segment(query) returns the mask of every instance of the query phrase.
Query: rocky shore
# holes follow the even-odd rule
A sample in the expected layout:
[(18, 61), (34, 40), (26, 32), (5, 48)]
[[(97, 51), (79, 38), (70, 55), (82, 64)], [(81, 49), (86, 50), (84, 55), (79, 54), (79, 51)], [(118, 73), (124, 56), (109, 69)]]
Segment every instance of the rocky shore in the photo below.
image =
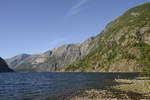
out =
[(80, 90), (66, 95), (58, 97), (53, 97), (53, 99), (51, 100), (150, 100), (150, 93), (146, 94), (139, 93), (130, 91), (124, 91), (117, 89), (92, 89), (88, 90)]
[(135, 80), (116, 80), (111, 82), (111, 84), (114, 84), (109, 86), (108, 86), (102, 89), (87, 89), (75, 91), (62, 96), (54, 97), (50, 98), (53, 100), (150, 100), (150, 88), (149, 83), (150, 85), (150, 80), (137, 79)]

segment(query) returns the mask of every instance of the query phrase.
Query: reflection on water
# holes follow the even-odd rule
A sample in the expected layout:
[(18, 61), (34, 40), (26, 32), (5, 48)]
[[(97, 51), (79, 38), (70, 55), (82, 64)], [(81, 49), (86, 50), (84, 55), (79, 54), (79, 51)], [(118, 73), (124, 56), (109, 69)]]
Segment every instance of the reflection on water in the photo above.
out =
[(53, 96), (66, 94), (67, 93), (72, 92), (79, 89), (94, 88), (99, 88), (103, 87), (103, 85), (102, 80), (105, 79), (124, 78), (133, 78), (139, 74), (137, 73), (1, 73), (0, 76), (0, 100), (45, 100)]

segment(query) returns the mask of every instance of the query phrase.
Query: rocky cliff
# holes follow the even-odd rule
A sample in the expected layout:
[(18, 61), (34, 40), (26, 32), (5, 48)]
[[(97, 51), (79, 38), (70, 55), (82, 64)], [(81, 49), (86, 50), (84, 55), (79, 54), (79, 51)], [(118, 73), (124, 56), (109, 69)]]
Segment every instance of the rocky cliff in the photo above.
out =
[(0, 72), (12, 72), (14, 71), (9, 68), (8, 67), (8, 66), (4, 60), (0, 57)]

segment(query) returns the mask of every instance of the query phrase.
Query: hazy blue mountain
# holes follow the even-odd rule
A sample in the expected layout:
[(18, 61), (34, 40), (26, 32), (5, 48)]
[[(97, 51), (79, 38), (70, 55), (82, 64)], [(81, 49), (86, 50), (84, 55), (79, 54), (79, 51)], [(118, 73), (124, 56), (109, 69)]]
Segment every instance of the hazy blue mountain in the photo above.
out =
[(16, 65), (20, 63), (31, 56), (32, 55), (26, 54), (22, 54), (18, 55), (14, 57), (7, 59), (6, 60), (6, 61), (10, 68), (12, 68), (16, 67)]

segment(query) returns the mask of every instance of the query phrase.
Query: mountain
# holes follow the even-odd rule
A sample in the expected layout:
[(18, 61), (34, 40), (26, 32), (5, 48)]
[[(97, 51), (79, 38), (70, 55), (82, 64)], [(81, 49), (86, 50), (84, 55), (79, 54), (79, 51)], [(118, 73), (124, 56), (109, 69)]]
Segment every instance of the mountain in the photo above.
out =
[(14, 71), (9, 68), (8, 67), (8, 66), (5, 61), (6, 60), (3, 60), (0, 56), (0, 72), (12, 72)]
[(80, 44), (71, 44), (63, 45), (57, 48), (55, 48), (51, 50), (45, 52), (41, 54), (33, 55), (29, 57), (15, 66), (13, 69), (16, 71), (23, 72), (49, 72), (54, 71), (75, 61), (81, 57), (87, 55), (93, 47), (95, 45), (92, 42), (97, 40), (93, 37), (92, 37), (88, 39), (87, 40)]
[(150, 67), (150, 11), (150, 3), (147, 3), (133, 8), (129, 10), (122, 15), (110, 22), (102, 32), (96, 36), (88, 39), (82, 43), (78, 44), (69, 44), (58, 47), (43, 53), (42, 54), (32, 55), (22, 61), (17, 63), (13, 69), (16, 71), (27, 72), (31, 71), (32, 72), (44, 72), (59, 71), (82, 72), (129, 72), (146, 71), (150, 70), (149, 65)]
[(95, 37), (98, 41), (91, 52), (87, 55), (81, 58), (69, 65), (64, 68), (59, 69), (58, 71), (62, 71), (81, 72), (90, 72), (88, 71), (96, 72), (94, 71), (103, 72), (124, 72), (145, 71), (150, 71), (150, 3), (147, 3), (133, 8), (129, 10), (108, 24), (104, 30), (100, 34)]
[(18, 55), (14, 57), (7, 59), (6, 60), (6, 61), (10, 68), (12, 68), (16, 67), (16, 65), (20, 63), (31, 56), (32, 55), (26, 54), (22, 54)]

